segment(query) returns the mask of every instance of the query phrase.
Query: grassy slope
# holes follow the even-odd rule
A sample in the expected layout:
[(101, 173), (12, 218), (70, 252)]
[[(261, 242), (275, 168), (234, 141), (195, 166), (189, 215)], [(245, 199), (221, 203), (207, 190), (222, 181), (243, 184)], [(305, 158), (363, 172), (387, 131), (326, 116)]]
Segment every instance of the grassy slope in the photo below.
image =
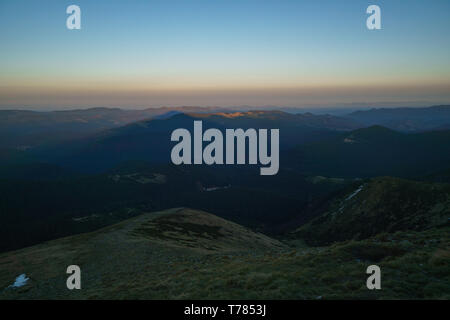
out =
[[(8, 289), (3, 291), (0, 296), (16, 298), (63, 298), (128, 297), (131, 291), (136, 292), (141, 288), (148, 292), (144, 296), (155, 294), (154, 290), (170, 275), (196, 265), (206, 256), (214, 254), (225, 255), (239, 255), (243, 252), (255, 254), (283, 249), (284, 244), (207, 213), (186, 209), (172, 209), (161, 212), (145, 214), (95, 232), (63, 238), (20, 250), (0, 255), (0, 288), (5, 288), (12, 283), (18, 274), (25, 273), (30, 277), (29, 285), (17, 290)], [(72, 264), (80, 265), (82, 272), (83, 290), (76, 292), (70, 292), (65, 288), (66, 268)]]
[(385, 177), (372, 179), (357, 186), (341, 197), (336, 198), (325, 213), (300, 228), (296, 233), (297, 237), (304, 239), (311, 245), (328, 245), (334, 242), (354, 239), (359, 240), (368, 238), (384, 232), (391, 232), (413, 230), (420, 231), (441, 226), (448, 225), (450, 214), (450, 184), (444, 184), (417, 182), (397, 178)]
[[(325, 247), (308, 247), (291, 241), (289, 247), (279, 242), (209, 214), (188, 209), (173, 209), (162, 212), (145, 214), (95, 232), (61, 239), (13, 252), (0, 255), (0, 288), (4, 288), (13, 282), (18, 273), (26, 273), (30, 278), (29, 284), (21, 288), (4, 290), (0, 295), (4, 299), (38, 298), (65, 299), (244, 299), (327, 299), (344, 298), (349, 299), (450, 298), (450, 284), (449, 259), (450, 231), (448, 227), (431, 229), (419, 232), (412, 231), (383, 234), (360, 241), (348, 241)], [(66, 275), (65, 270), (69, 264), (79, 264), (82, 270), (82, 290), (70, 291), (65, 288)], [(382, 269), (382, 291), (369, 291), (365, 286), (367, 266), (377, 263)]]

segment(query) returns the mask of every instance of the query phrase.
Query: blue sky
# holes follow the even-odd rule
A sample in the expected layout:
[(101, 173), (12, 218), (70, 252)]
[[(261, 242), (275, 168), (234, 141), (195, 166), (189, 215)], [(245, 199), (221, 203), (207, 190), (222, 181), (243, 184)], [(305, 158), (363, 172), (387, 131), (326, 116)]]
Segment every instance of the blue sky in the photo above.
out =
[[(421, 1), (417, 0), (363, 1), (320, 1), (281, 0), (255, 1), (190, 0), (176, 1), (82, 1), (42, 1), (0, 0), (0, 107), (55, 108), (102, 106), (143, 107), (163, 105), (282, 105), (291, 106), (314, 105), (336, 105), (348, 103), (438, 103), (450, 102), (450, 0)], [(382, 30), (370, 31), (366, 28), (366, 8), (371, 4), (380, 5), (382, 15)], [(72, 4), (80, 5), (82, 13), (82, 30), (66, 29), (66, 7)]]

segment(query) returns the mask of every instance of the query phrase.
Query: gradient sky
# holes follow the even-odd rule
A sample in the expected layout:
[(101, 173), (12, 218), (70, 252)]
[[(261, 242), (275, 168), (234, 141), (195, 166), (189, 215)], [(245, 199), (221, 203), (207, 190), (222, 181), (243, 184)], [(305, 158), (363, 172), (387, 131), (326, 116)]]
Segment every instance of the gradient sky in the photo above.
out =
[[(391, 0), (387, 1), (335, 0), (201, 0), (122, 1), (106, 0), (38, 1), (0, 0), (0, 108), (53, 109), (102, 106), (140, 108), (164, 105), (221, 105), (335, 106), (353, 103), (417, 105), (415, 104), (450, 103), (450, 0)], [(382, 12), (382, 31), (369, 31), (366, 27), (366, 8), (371, 4), (380, 5)], [(82, 30), (66, 29), (66, 7), (72, 4), (80, 5), (82, 13)]]

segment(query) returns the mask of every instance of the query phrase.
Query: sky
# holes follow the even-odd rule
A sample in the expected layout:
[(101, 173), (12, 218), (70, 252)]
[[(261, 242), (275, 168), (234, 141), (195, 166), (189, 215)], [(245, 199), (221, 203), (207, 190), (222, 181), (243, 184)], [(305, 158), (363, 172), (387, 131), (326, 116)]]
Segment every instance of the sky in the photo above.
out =
[[(387, 1), (337, 0), (179, 0), (122, 0), (52, 0), (31, 1), (15, 0), (0, 0), (0, 109), (20, 108), (37, 110), (100, 107), (145, 108), (149, 107), (190, 105), (207, 106), (271, 105), (296, 107), (309, 106), (340, 106), (349, 104), (392, 105), (430, 105), (450, 102), (450, 0), (391, 0)], [(366, 8), (373, 3), (381, 8), (381, 30), (368, 30), (366, 26)], [(73, 3), (81, 8), (81, 30), (69, 30), (66, 26), (66, 8)]]

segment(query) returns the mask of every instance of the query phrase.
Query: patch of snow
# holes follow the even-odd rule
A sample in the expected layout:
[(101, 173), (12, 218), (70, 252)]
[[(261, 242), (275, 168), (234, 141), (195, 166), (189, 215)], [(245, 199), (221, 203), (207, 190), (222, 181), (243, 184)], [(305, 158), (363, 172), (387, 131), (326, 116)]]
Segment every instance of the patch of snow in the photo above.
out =
[(30, 279), (26, 277), (26, 274), (20, 274), (15, 280), (14, 284), (10, 285), (9, 287), (15, 288), (25, 286), (27, 282)]
[(345, 199), (346, 201), (351, 199), (355, 196), (361, 191), (362, 191), (364, 185), (361, 185), (360, 187), (351, 194)]

